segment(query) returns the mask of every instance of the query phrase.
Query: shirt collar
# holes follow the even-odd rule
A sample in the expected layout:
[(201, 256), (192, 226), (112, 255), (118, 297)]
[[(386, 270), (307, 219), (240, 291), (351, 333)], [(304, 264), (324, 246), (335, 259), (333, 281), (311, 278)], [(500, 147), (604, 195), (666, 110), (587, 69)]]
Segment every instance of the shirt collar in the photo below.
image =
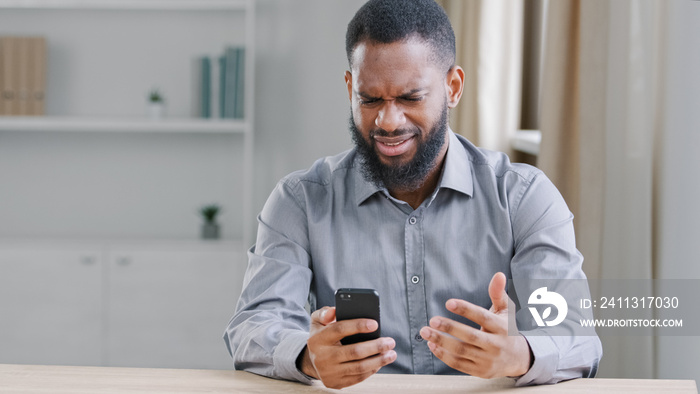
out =
[(471, 168), (471, 161), (464, 144), (460, 139), (452, 130), (449, 130), (449, 147), (446, 156), (441, 179), (437, 188), (448, 188), (473, 197), (473, 180)]
[[(437, 189), (448, 188), (472, 197), (473, 191), (473, 182), (469, 157), (463, 143), (455, 133), (448, 129), (449, 137), (449, 144), (445, 159), (443, 170)], [(356, 204), (359, 205), (378, 192), (383, 192), (388, 196), (389, 194), (386, 188), (379, 187), (373, 183), (366, 180), (362, 174), (361, 170), (362, 162), (356, 153), (354, 160), (354, 174), (355, 196)]]
[(362, 173), (362, 161), (356, 152), (354, 160), (354, 169), (353, 173), (354, 177), (355, 201), (358, 206), (375, 194), (384, 191), (388, 194), (385, 188), (379, 187), (373, 183), (366, 180)]

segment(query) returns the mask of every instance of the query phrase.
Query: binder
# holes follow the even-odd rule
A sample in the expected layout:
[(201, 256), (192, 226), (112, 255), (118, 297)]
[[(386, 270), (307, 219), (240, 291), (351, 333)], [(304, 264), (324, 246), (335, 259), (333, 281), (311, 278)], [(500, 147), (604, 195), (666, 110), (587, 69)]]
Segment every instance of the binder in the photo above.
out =
[(5, 56), (4, 54), (3, 47), (4, 37), (0, 37), (0, 116), (5, 115), (4, 110), (4, 102), (3, 95), (5, 88), (5, 81), (4, 83), (5, 75), (5, 65), (4, 60)]
[(200, 72), (201, 76), (200, 83), (200, 116), (203, 118), (211, 118), (211, 63), (208, 56), (205, 56), (200, 59)]
[(42, 37), (31, 37), (29, 60), (29, 81), (28, 88), (29, 92), (28, 105), (28, 115), (45, 115), (45, 101), (47, 54), (46, 51), (46, 39)]
[(0, 47), (2, 51), (2, 57), (0, 61), (2, 62), (3, 84), (2, 91), (0, 95), (1, 99), (0, 104), (0, 115), (16, 115), (16, 78), (14, 74), (16, 57), (15, 50), (15, 37), (4, 36), (6, 37), (0, 37)]
[(237, 50), (238, 54), (237, 58), (236, 79), (236, 88), (235, 109), (234, 118), (243, 119), (244, 117), (244, 94), (245, 72), (245, 49), (240, 46)]
[(33, 42), (30, 37), (15, 37), (15, 53), (17, 57), (15, 63), (16, 67), (14, 74), (17, 82), (16, 89), (16, 105), (15, 114), (18, 115), (24, 116), (29, 114), (30, 82), (30, 54), (32, 49), (31, 46)]
[(235, 118), (236, 100), (236, 94), (238, 81), (237, 79), (238, 75), (237, 72), (239, 52), (235, 47), (227, 47), (225, 51), (225, 58), (226, 66), (224, 88), (225, 89), (224, 96), (224, 101), (223, 110), (224, 118)]
[(219, 56), (219, 80), (218, 89), (219, 97), (218, 114), (220, 118), (225, 118), (226, 100), (226, 84), (227, 62), (226, 55)]
[(210, 57), (211, 71), (210, 75), (211, 77), (211, 91), (210, 100), (211, 118), (221, 118), (220, 105), (220, 90), (221, 82), (220, 84), (221, 73), (220, 69), (221, 67), (220, 60), (218, 55)]
[(42, 37), (23, 37), (5, 36), (0, 38), (0, 115), (15, 116), (44, 115), (44, 103), (46, 80), (46, 40)]

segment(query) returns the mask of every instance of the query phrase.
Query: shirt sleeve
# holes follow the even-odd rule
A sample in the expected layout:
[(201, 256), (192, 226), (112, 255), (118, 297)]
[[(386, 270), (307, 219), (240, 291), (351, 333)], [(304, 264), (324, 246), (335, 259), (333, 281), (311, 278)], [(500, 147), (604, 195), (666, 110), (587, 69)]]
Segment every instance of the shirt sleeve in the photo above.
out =
[[(528, 292), (518, 292), (519, 282), (524, 282), (529, 278), (563, 280), (586, 279), (582, 269), (583, 257), (576, 248), (573, 224), (573, 217), (564, 200), (556, 188), (544, 174), (538, 173), (515, 197), (514, 209), (511, 214), (512, 218), (515, 247), (515, 252), (511, 262), (511, 271), (519, 305), (527, 305)], [(547, 335), (545, 329), (534, 329), (520, 332), (527, 340), (534, 356), (534, 361), (529, 371), (516, 380), (516, 385), (549, 384), (576, 378), (595, 376), (602, 353), (602, 348), (599, 338), (595, 335)], [(574, 316), (569, 316), (561, 325), (578, 324)], [(519, 316), (527, 316), (526, 312)]]
[(233, 359), (234, 368), (274, 378), (310, 383), (310, 379), (296, 368), (296, 359), (308, 341), (310, 317), (305, 307), (307, 302), (312, 275), (308, 250), (308, 236), (305, 208), (294, 195), (294, 181), (282, 180), (270, 196), (258, 218), (257, 242), (248, 252), (249, 263), (244, 279), (243, 290), (235, 312), (224, 334), (224, 340)]

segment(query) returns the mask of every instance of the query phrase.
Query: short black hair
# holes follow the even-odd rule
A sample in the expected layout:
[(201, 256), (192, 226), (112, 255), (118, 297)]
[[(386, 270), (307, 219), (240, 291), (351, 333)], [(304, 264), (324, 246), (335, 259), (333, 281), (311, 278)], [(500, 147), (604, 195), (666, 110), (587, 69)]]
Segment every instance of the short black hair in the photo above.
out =
[(357, 12), (348, 25), (346, 36), (346, 51), (350, 67), (352, 68), (352, 55), (357, 43), (367, 40), (378, 43), (391, 43), (407, 40), (416, 35), (429, 44), (433, 53), (434, 61), (446, 71), (454, 66), (456, 49), (454, 32), (450, 22), (443, 8), (433, 0), (368, 0)]

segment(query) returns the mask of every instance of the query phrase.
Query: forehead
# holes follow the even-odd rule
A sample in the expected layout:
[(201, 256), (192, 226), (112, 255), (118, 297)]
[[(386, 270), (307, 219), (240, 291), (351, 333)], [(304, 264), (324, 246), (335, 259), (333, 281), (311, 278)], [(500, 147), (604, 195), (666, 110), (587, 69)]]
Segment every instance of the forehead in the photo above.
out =
[(404, 90), (428, 89), (442, 82), (442, 76), (439, 68), (431, 58), (431, 49), (428, 44), (423, 41), (415, 39), (390, 43), (380, 43), (365, 41), (358, 43), (352, 55), (352, 71), (353, 87), (357, 91), (377, 94), (379, 90), (383, 95), (392, 94), (402, 95)]

